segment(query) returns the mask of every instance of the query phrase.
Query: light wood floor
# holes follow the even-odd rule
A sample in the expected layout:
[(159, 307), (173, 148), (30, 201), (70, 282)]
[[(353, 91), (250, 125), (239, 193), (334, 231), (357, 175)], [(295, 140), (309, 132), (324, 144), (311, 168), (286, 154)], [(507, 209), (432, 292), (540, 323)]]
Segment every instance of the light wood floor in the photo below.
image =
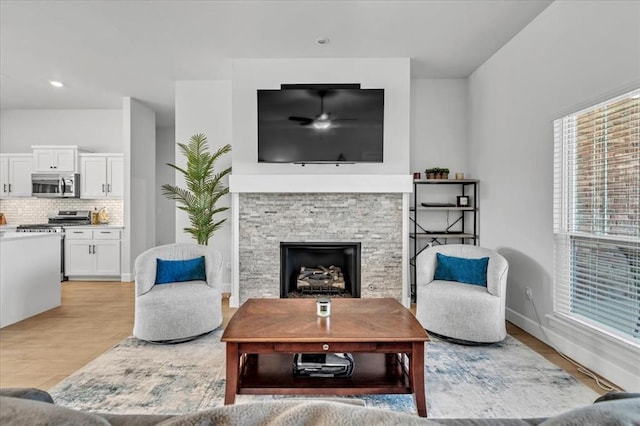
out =
[[(134, 283), (104, 282), (65, 282), (62, 286), (62, 306), (6, 327), (0, 330), (0, 387), (33, 387), (49, 389), (81, 367), (123, 339), (131, 335), (134, 315)], [(576, 367), (559, 356), (553, 349), (512, 324), (507, 323), (508, 333), (568, 372), (600, 394), (605, 393), (592, 379), (577, 371)], [(236, 310), (228, 307), (228, 298), (223, 298), (224, 326)]]

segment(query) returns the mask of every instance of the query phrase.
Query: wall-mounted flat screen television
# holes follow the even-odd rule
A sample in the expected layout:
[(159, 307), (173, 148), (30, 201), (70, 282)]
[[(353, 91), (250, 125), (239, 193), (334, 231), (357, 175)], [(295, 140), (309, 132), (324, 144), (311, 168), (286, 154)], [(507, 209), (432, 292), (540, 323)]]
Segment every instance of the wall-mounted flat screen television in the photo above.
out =
[(258, 120), (258, 163), (358, 163), (362, 162), (383, 163), (384, 89), (361, 89), (356, 83), (342, 85), (283, 85), (280, 90), (257, 90)]

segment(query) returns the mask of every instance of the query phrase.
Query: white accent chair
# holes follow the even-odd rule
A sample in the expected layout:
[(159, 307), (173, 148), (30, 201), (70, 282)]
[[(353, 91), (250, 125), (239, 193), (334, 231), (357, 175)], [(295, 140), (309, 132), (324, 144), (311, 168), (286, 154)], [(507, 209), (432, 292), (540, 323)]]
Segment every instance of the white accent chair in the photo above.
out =
[[(209, 247), (195, 244), (175, 243), (152, 248), (140, 254), (135, 260), (135, 312), (133, 336), (146, 341), (172, 343), (190, 340), (213, 330), (220, 326), (222, 322), (221, 293), (222, 265), (222, 255), (217, 251)], [(205, 265), (206, 281), (188, 281), (156, 285), (156, 259), (171, 260), (183, 260), (195, 258), (205, 256)]]
[[(505, 314), (507, 276), (509, 266), (507, 261), (502, 255), (492, 250), (472, 245), (452, 244), (434, 246), (423, 251), (417, 256), (416, 317), (426, 330), (436, 334), (464, 342), (491, 343), (501, 341), (506, 337)], [(448, 256), (477, 259), (485, 257), (489, 258), (487, 269), (487, 287), (451, 281), (434, 280), (437, 261), (436, 252)]]

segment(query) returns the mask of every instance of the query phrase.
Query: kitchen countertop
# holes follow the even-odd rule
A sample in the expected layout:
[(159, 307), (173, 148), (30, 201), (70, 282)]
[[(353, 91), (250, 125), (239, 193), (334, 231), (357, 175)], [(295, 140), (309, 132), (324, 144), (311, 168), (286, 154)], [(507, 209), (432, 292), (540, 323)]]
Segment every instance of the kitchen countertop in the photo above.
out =
[[(106, 224), (102, 225), (85, 225), (73, 226), (65, 227), (67, 230), (71, 228), (78, 229), (111, 229), (120, 230), (124, 229), (124, 225), (117, 225)], [(6, 235), (8, 233), (12, 233), (10, 234), (16, 233), (17, 225), (0, 225), (0, 234)], [(33, 234), (37, 234), (41, 235), (47, 233), (17, 233), (20, 234), (26, 234), (28, 235)]]
[(65, 227), (65, 229), (71, 229), (69, 228), (78, 229), (124, 229), (124, 225), (122, 225), (100, 224), (96, 225), (76, 225), (69, 227)]
[(14, 232), (2, 232), (0, 235), (0, 241), (4, 241), (23, 240), (36, 238), (51, 237), (55, 237), (60, 239), (61, 235), (60, 233), (50, 233), (28, 232), (24, 233)]

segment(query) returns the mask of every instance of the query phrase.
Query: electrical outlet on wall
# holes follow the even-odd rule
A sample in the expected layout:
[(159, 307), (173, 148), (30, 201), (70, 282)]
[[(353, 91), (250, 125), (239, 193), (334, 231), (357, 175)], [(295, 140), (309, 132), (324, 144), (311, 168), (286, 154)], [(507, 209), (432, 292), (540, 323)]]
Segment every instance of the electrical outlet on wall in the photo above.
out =
[(533, 296), (532, 288), (527, 286), (526, 288), (525, 286), (525, 294), (528, 300), (532, 300)]

